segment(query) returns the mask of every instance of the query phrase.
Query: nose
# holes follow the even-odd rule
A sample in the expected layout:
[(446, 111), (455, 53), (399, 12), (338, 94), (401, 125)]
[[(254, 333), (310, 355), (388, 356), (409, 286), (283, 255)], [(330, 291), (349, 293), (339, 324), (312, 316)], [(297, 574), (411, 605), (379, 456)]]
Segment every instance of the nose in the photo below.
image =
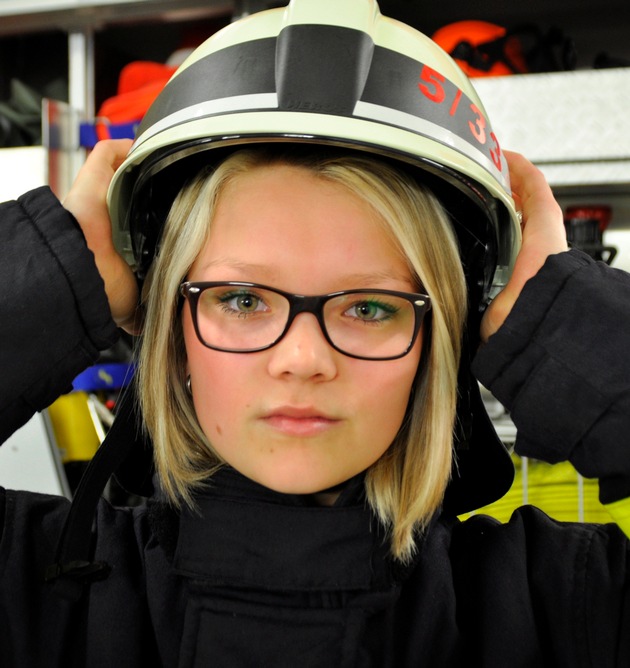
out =
[(284, 377), (291, 376), (305, 380), (312, 379), (320, 381), (333, 379), (337, 373), (337, 353), (327, 341), (315, 316), (309, 313), (301, 313), (295, 317), (289, 329), (279, 343), (269, 350), (270, 355), (268, 368), (271, 375), (275, 377)]

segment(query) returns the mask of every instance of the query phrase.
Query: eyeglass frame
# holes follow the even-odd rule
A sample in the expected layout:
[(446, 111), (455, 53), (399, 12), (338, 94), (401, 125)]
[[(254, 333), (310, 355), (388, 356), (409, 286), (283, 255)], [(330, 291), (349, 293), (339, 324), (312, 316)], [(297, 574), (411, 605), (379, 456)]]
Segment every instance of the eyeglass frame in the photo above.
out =
[[(383, 289), (356, 289), (339, 291), (322, 295), (313, 295), (309, 296), (291, 293), (259, 283), (236, 281), (185, 281), (179, 285), (179, 295), (189, 301), (193, 325), (199, 342), (206, 347), (216, 351), (239, 354), (246, 354), (260, 352), (271, 348), (276, 345), (285, 337), (298, 314), (309, 313), (314, 315), (327, 342), (336, 351), (351, 358), (372, 361), (388, 361), (402, 358), (410, 352), (416, 340), (425, 316), (431, 309), (431, 298), (425, 293), (412, 293)], [(280, 335), (270, 344), (256, 348), (239, 350), (209, 345), (203, 338), (199, 329), (197, 315), (199, 299), (204, 290), (220, 286), (254, 288), (273, 292), (285, 298), (290, 305), (286, 323)], [(407, 348), (401, 354), (385, 357), (368, 357), (349, 353), (338, 347), (331, 339), (326, 327), (323, 309), (327, 301), (346, 294), (379, 294), (393, 296), (407, 300), (414, 308), (414, 328)]]

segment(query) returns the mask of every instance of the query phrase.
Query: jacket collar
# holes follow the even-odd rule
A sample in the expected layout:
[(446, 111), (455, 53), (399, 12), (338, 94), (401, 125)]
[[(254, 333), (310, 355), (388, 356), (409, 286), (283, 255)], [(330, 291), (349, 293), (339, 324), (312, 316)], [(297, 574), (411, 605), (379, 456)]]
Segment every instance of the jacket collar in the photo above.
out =
[(358, 476), (347, 483), (334, 507), (313, 506), (307, 497), (279, 494), (250, 481), (232, 469), (226, 468), (215, 475), (205, 490), (196, 499), (196, 509), (182, 511), (179, 522), (179, 534), (174, 563), (175, 570), (181, 575), (206, 581), (209, 585), (232, 586), (268, 590), (297, 591), (337, 591), (379, 589), (392, 586), (393, 571), (383, 530), (366, 504), (363, 489), (363, 476)]

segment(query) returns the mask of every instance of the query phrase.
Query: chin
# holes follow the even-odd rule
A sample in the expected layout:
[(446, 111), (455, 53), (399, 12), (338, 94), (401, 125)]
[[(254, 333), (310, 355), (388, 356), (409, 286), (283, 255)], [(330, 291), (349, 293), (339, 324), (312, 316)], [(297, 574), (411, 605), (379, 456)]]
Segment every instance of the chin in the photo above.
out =
[(282, 475), (276, 470), (273, 475), (265, 476), (253, 476), (252, 479), (271, 490), (282, 494), (293, 495), (311, 495), (330, 490), (339, 486), (347, 480), (348, 476), (313, 476), (312, 471), (308, 472), (286, 472)]

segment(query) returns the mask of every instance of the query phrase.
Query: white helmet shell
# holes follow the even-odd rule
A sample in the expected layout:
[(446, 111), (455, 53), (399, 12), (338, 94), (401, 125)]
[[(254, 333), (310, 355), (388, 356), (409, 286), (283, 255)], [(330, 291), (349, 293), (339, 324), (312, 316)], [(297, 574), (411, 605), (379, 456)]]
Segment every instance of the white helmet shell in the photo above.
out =
[[(474, 87), (450, 56), (425, 35), (400, 22), (382, 16), (375, 0), (292, 0), (287, 7), (260, 12), (239, 20), (210, 37), (183, 63), (145, 115), (130, 153), (115, 175), (110, 188), (109, 203), (117, 249), (142, 276), (155, 255), (163, 217), (149, 215), (152, 179), (176, 163), (182, 170), (187, 159), (202, 152), (205, 164), (220, 159), (206, 152), (256, 142), (310, 143), (365, 151), (422, 169), (430, 184), (448, 184), (447, 192), (464, 193), (468, 208), (480, 210), (488, 225), (483, 243), (487, 246), (481, 300), (486, 302), (508, 279), (520, 241), (520, 227), (511, 195), (506, 161)], [(442, 203), (449, 209), (450, 195), (441, 194)], [(460, 224), (467, 225), (467, 215), (456, 214)]]

